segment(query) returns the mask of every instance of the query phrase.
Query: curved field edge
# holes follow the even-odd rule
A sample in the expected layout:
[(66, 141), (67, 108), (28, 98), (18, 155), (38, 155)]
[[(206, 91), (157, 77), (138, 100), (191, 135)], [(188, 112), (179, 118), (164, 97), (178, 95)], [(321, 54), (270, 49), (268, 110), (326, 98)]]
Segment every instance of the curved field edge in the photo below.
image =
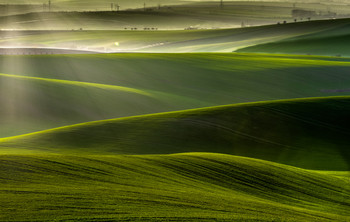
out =
[(240, 53), (244, 52), (247, 53), (251, 52), (256, 53), (268, 53), (289, 54), (312, 55), (317, 55), (332, 56), (343, 57), (341, 56), (349, 57), (349, 40), (350, 32), (346, 35), (309, 39), (287, 39), (283, 41), (268, 43), (260, 44), (243, 48), (237, 50), (235, 51)]
[(349, 24), (343, 24), (343, 25), (331, 27), (325, 30), (319, 31), (314, 33), (304, 34), (299, 36), (291, 37), (280, 40), (273, 42), (263, 43), (250, 46), (243, 47), (240, 49), (236, 50), (236, 52), (253, 52), (276, 53), (301, 54), (316, 55), (330, 55), (339, 57), (344, 56), (349, 57), (349, 37), (350, 33), (349, 28)]
[[(41, 80), (0, 77), (0, 137), (6, 137), (84, 122), (145, 114), (246, 102), (334, 95), (347, 95), (350, 65), (349, 60), (334, 57), (294, 56), (281, 55), (277, 56), (255, 54), (211, 53), (154, 54), (120, 53), (121, 54), (80, 55), (0, 56), (0, 73), (6, 73), (37, 78), (46, 78)], [(118, 90), (118, 86), (145, 94), (150, 96)], [(55, 80), (74, 81), (69, 83), (79, 83), (78, 85), (45, 81)], [(81, 81), (95, 85), (82, 85)], [(108, 85), (113, 85), (111, 90)]]
[(188, 102), (192, 100), (195, 101), (195, 99), (185, 97), (169, 93), (158, 91), (146, 89), (140, 89), (123, 86), (120, 86), (112, 84), (105, 84), (90, 82), (71, 80), (59, 79), (45, 78), (41, 77), (27, 76), (11, 74), (0, 73), (0, 77), (17, 79), (21, 80), (25, 80), (41, 82), (47, 82), (60, 85), (68, 85), (80, 87), (93, 88), (104, 90), (118, 91), (123, 92), (137, 94), (143, 96), (154, 98), (154, 99), (165, 100), (170, 98), (175, 101), (178, 100), (183, 100)]
[(192, 110), (140, 116), (92, 122), (59, 128), (15, 137), (5, 138), (0, 140), (1, 153), (10, 153), (14, 154), (29, 153), (122, 154), (165, 154), (187, 152), (206, 152), (223, 153), (262, 159), (304, 168), (324, 170), (349, 170), (350, 162), (350, 146), (348, 138), (350, 134), (348, 127), (350, 106), (350, 97), (328, 97), (318, 98), (283, 100), (268, 102), (261, 102), (197, 109)]
[(141, 221), (153, 220), (166, 221), (170, 220), (175, 221), (215, 220), (224, 221), (277, 221), (345, 221), (349, 219), (350, 183), (331, 174), (316, 172), (255, 159), (220, 154), (198, 153), (187, 153), (189, 154), (125, 156), (121, 155), (101, 156), (30, 155), (0, 155), (1, 195), (0, 219), (10, 221), (48, 221), (54, 219), (60, 221), (78, 220), (85, 221), (97, 221), (101, 220), (118, 221), (130, 220)]
[(189, 97), (184, 97), (180, 95), (152, 90), (108, 84), (96, 83), (87, 81), (67, 80), (39, 77), (4, 74), (0, 74), (0, 137), (5, 137), (23, 134), (61, 126), (75, 124), (89, 121), (114, 118), (126, 116), (135, 115), (180, 109), (191, 108), (197, 101)]
[[(26, 31), (18, 32), (14, 35), (9, 32), (0, 33), (4, 36), (10, 36), (10, 38), (3, 38), (0, 42), (3, 45), (11, 45), (15, 42), (25, 42), (31, 45), (62, 47), (63, 46), (72, 45), (72, 42), (77, 42), (77, 46), (99, 49), (106, 47), (113, 51), (120, 51), (179, 52), (203, 51), (210, 52), (218, 51), (229, 52), (239, 48), (293, 37), (297, 37), (302, 35), (316, 33), (323, 31), (328, 31), (333, 28), (349, 24), (349, 19), (338, 19), (336, 20), (323, 20), (306, 22), (290, 23), (282, 25), (271, 25), (231, 29), (209, 30), (200, 30), (162, 31), (152, 32), (140, 30), (136, 32), (134, 31), (72, 31)], [(67, 18), (60, 18), (65, 20), (64, 24), (65, 28), (71, 21), (66, 20)], [(121, 44), (115, 45), (116, 40)]]
[(20, 75), (6, 74), (0, 73), (0, 77), (11, 78), (34, 81), (41, 81), (59, 84), (63, 84), (76, 86), (83, 87), (92, 87), (102, 89), (111, 90), (124, 91), (122, 92), (134, 93), (146, 96), (151, 96), (151, 94), (139, 89), (132, 88), (120, 86), (103, 84), (94, 83), (78, 81), (74, 81), (57, 79), (53, 79), (37, 77), (25, 76)]

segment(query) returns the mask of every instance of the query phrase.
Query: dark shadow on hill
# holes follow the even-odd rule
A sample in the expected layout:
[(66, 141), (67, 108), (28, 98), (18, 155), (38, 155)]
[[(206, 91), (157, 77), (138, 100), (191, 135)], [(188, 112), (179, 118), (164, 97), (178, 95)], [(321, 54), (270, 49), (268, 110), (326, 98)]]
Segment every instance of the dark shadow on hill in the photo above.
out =
[(223, 153), (257, 158), (309, 169), (328, 170), (350, 170), (350, 131), (348, 125), (350, 121), (350, 97), (332, 97), (334, 98), (290, 100), (267, 103), (257, 103), (235, 106), (228, 106), (131, 118), (98, 122), (70, 127), (19, 138), (2, 143), (1, 147), (9, 148), (34, 149), (59, 153), (69, 153), (112, 154), (164, 154), (188, 152), (204, 152)]

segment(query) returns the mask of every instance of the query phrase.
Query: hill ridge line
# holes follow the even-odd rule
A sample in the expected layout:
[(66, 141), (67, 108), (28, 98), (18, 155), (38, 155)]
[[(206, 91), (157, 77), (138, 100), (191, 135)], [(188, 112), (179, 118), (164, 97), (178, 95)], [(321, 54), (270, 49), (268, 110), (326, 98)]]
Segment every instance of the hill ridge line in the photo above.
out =
[[(189, 113), (197, 111), (211, 110), (215, 110), (223, 108), (235, 107), (254, 106), (254, 105), (273, 104), (284, 102), (299, 102), (319, 100), (340, 99), (350, 99), (350, 96), (331, 96), (329, 97), (310, 97), (306, 98), (286, 99), (273, 100), (269, 101), (249, 102), (244, 103), (232, 104), (217, 106), (212, 106), (200, 108), (189, 109), (177, 111), (164, 112), (133, 116), (123, 117), (118, 118), (106, 119), (81, 123), (70, 125), (44, 130), (39, 131), (31, 133), (14, 136), (8, 137), (0, 138), (0, 142), (6, 142), (9, 140), (15, 139), (23, 137), (37, 135), (41, 133), (52, 132), (57, 131), (55, 130), (65, 129), (87, 125), (90, 125), (96, 123), (106, 123), (112, 121), (118, 121), (129, 120), (148, 117), (161, 116), (171, 114)], [(2, 75), (4, 74), (0, 74), (0, 76)]]
[(57, 79), (38, 77), (26, 76), (11, 74), (6, 74), (0, 73), (0, 77), (13, 78), (20, 79), (24, 79), (40, 81), (55, 82), (55, 83), (72, 85), (77, 86), (81, 86), (79, 87), (86, 86), (93, 87), (103, 89), (108, 89), (121, 91), (138, 94), (147, 96), (151, 97), (153, 96), (149, 93), (145, 91), (129, 87), (120, 86), (112, 85), (97, 83), (93, 83), (80, 81), (70, 80)]

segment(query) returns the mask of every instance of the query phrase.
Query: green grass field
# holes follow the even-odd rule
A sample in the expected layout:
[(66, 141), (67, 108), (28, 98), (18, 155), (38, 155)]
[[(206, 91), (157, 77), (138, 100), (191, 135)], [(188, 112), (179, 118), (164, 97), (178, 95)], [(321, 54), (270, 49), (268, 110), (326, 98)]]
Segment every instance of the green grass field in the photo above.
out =
[(277, 56), (253, 54), (203, 53), (195, 54), (126, 54), (96, 55), (53, 55), (31, 56), (0, 56), (0, 73), (8, 73), (0, 75), (1, 92), (0, 97), (0, 117), (1, 121), (0, 132), (0, 137), (11, 136), (67, 125), (97, 120), (154, 113), (247, 102), (282, 99), (347, 95), (350, 64), (348, 60), (330, 57), (287, 56), (281, 55)]
[[(266, 4), (258, 2), (249, 3), (239, 2), (225, 2), (224, 8), (221, 8), (219, 2), (194, 3), (173, 1), (172, 2), (177, 4), (163, 5), (171, 1), (164, 2), (159, 9), (157, 5), (162, 2), (148, 2), (145, 12), (143, 8), (144, 1), (140, 1), (135, 5), (138, 9), (131, 10), (125, 7), (126, 4), (118, 3), (122, 10), (118, 12), (111, 10), (111, 2), (99, 2), (98, 7), (86, 11), (86, 7), (88, 3), (75, 2), (75, 7), (73, 2), (66, 4), (63, 2), (60, 3), (56, 1), (52, 5), (52, 11), (50, 12), (36, 9), (30, 12), (24, 8), (23, 14), (19, 13), (17, 14), (4, 10), (4, 14), (9, 13), (9, 15), (0, 17), (0, 23), (4, 29), (48, 30), (54, 29), (58, 30), (62, 29), (66, 30), (82, 28), (92, 30), (108, 30), (121, 29), (135, 27), (139, 28), (150, 27), (156, 27), (160, 29), (183, 29), (191, 26), (198, 28), (225, 28), (240, 27), (243, 21), (247, 26), (253, 25), (274, 24), (279, 20), (284, 19), (291, 19), (291, 12), (293, 5), (289, 3), (282, 4), (280, 3), (273, 4), (269, 3)], [(309, 8), (313, 4), (299, 4)], [(313, 5), (317, 7), (317, 3)]]
[(350, 56), (349, 49), (349, 45), (350, 27), (347, 23), (337, 27), (332, 27), (326, 30), (317, 32), (311, 34), (307, 34), (295, 37), (288, 38), (274, 42), (258, 44), (253, 46), (247, 47), (237, 50), (237, 52), (253, 52), (270, 53), (301, 54), (317, 55), (340, 56)]
[(0, 155), (1, 197), (0, 220), (6, 221), (199, 221), (349, 221), (350, 185), (348, 179), (339, 178), (331, 173), (321, 173), (259, 160), (218, 154), (197, 153), (193, 154), (130, 156), (73, 156), (37, 155), (33, 156), (11, 155)]
[[(174, 31), (0, 31), (0, 47), (43, 47), (138, 52), (131, 53), (71, 55), (0, 55), (0, 155), (0, 221), (253, 221), (350, 221), (350, 131), (348, 126), (350, 107), (350, 58), (335, 56), (338, 49), (346, 53), (350, 19), (302, 22), (237, 29)], [(87, 24), (102, 28), (99, 23), (127, 21), (158, 22), (155, 18), (173, 20), (182, 25), (193, 20), (227, 22), (234, 11), (236, 21), (245, 16), (268, 23), (272, 17), (265, 13), (279, 11), (273, 19), (284, 19), (294, 5), (290, 3), (229, 3), (233, 8), (213, 9), (213, 3), (201, 2), (188, 5), (165, 7), (156, 12), (135, 11), (117, 14), (96, 12), (84, 15), (80, 13), (38, 13), (0, 17), (0, 24), (15, 24), (33, 29), (53, 28), (58, 19), (67, 24), (82, 27)], [(231, 53), (239, 48), (243, 51), (260, 52), (259, 47), (269, 53)], [(323, 56), (278, 54), (278, 47), (285, 53), (331, 55)], [(194, 5), (199, 9), (190, 13)], [(331, 46), (329, 40), (337, 41)]]
[(326, 170), (350, 170), (349, 133), (347, 125), (349, 120), (350, 102), (350, 97), (332, 97), (328, 98), (289, 100), (270, 102), (262, 102), (200, 109), (160, 114), (100, 121), (59, 128), (21, 136), (7, 138), (0, 140), (1, 153), (15, 154), (20, 153), (97, 154), (167, 154), (189, 152), (201, 152), (222, 153), (257, 158), (309, 169)]
[[(349, 133), (347, 127), (350, 97), (332, 97), (334, 98), (306, 99), (252, 103), (127, 118), (95, 122), (45, 131), (29, 135), (0, 140), (0, 207), (0, 220), (5, 221), (208, 221), (348, 221), (350, 217), (348, 209), (350, 205), (349, 156), (347, 138)], [(228, 145), (240, 154), (254, 151), (255, 157), (269, 159), (275, 162), (217, 153), (224, 152)], [(135, 155), (117, 155), (114, 153), (167, 153), (186, 152), (181, 154)], [(276, 162), (282, 162), (317, 169), (313, 170), (284, 165)], [(231, 143), (237, 142), (238, 147)]]
[[(312, 20), (324, 19), (328, 19), (334, 16), (327, 16), (328, 12), (337, 13), (339, 17), (348, 17), (350, 10), (342, 4), (333, 2), (326, 5), (322, 3), (312, 2), (300, 2), (296, 3), (292, 2), (252, 1), (225, 1), (222, 8), (219, 1), (177, 1), (173, 0), (165, 1), (131, 1), (123, 2), (119, 1), (118, 4), (121, 8), (120, 12), (111, 11), (111, 2), (103, 0), (92, 6), (91, 2), (71, 1), (58, 1), (52, 2), (52, 9), (50, 13), (46, 9), (44, 13), (40, 7), (34, 8), (30, 11), (29, 7), (23, 7), (23, 13), (20, 13), (20, 9), (6, 9), (4, 4), (0, 9), (3, 15), (0, 19), (0, 23), (4, 29), (47, 30), (58, 29), (62, 29), (66, 30), (82, 28), (87, 29), (108, 30), (121, 29), (135, 27), (139, 28), (150, 27), (157, 27), (161, 29), (183, 29), (188, 27), (203, 28), (226, 28), (241, 27), (242, 23), (246, 26), (256, 26), (269, 24), (273, 24), (284, 21), (293, 22), (292, 9), (298, 9), (311, 10), (318, 13), (312, 16)], [(134, 4), (134, 9), (127, 8), (129, 4)], [(144, 9), (144, 3), (146, 3), (146, 9)], [(306, 20), (306, 16), (302, 19)]]
[[(82, 11), (111, 10), (111, 1), (105, 0), (98, 0), (100, 1), (92, 0), (56, 0), (52, 2), (51, 7), (52, 11)], [(0, 4), (2, 7), (5, 15), (8, 14), (21, 14), (25, 13), (30, 12), (30, 6), (35, 9), (35, 5), (37, 10), (31, 10), (31, 12), (35, 11), (42, 12), (43, 10), (43, 3), (48, 3), (41, 0), (31, 0), (29, 3), (28, 0), (10, 0), (12, 1), (4, 0), (0, 0)], [(125, 0), (121, 0), (117, 2), (121, 7), (121, 9), (138, 8), (143, 7), (144, 2), (149, 6), (157, 6), (159, 3), (163, 5), (174, 5), (183, 3), (176, 0), (160, 0), (156, 2), (151, 0), (135, 0), (131, 1)], [(10, 8), (6, 10), (6, 5), (10, 5)], [(45, 11), (49, 11), (48, 10), (47, 6)]]
[(291, 23), (283, 25), (273, 25), (241, 28), (237, 29), (207, 30), (191, 30), (145, 31), (141, 30), (135, 31), (126, 30), (120, 31), (93, 30), (75, 31), (59, 31), (55, 30), (37, 31), (0, 31), (0, 46), (5, 47), (49, 47), (60, 48), (83, 49), (112, 52), (112, 51), (129, 52), (231, 52), (238, 49), (261, 44), (281, 41), (292, 38), (299, 38), (303, 39), (305, 35), (334, 32), (334, 30), (342, 30), (342, 34), (349, 34), (346, 28), (349, 24), (350, 19), (338, 19), (336, 20), (326, 20), (306, 22)]

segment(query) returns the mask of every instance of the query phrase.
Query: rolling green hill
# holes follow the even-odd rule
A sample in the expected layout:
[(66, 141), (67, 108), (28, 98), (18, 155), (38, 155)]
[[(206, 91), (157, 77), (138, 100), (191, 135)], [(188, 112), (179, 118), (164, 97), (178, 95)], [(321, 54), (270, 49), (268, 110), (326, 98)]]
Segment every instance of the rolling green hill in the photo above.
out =
[(252, 52), (275, 53), (298, 54), (320, 55), (339, 56), (350, 56), (349, 50), (350, 38), (350, 24), (345, 24), (338, 27), (334, 27), (330, 29), (310, 34), (303, 35), (295, 37), (288, 38), (274, 42), (260, 44), (253, 46), (247, 47), (237, 50), (237, 52)]
[(84, 122), (121, 117), (204, 107), (246, 102), (307, 97), (317, 97), (343, 95), (349, 95), (348, 87), (350, 64), (347, 59), (324, 57), (296, 56), (220, 53), (215, 54), (199, 53), (195, 54), (127, 54), (71, 55), (13, 56), (0, 56), (0, 73), (9, 73), (0, 75), (1, 90), (0, 99), (0, 137), (12, 136), (56, 127)]
[[(0, 81), (1, 85), (0, 94), (0, 120), (1, 124), (0, 131), (0, 135), (5, 136), (22, 134), (34, 130), (54, 127), (91, 120), (96, 120), (121, 116), (136, 115), (142, 112), (150, 113), (162, 110), (169, 110), (188, 106), (187, 101), (184, 101), (176, 107), (168, 102), (166, 96), (160, 93), (113, 85), (100, 84), (76, 81), (20, 76), (16, 75), (0, 74)], [(181, 99), (170, 95), (169, 95), (173, 103)], [(137, 110), (142, 106), (143, 110)]]
[(200, 109), (168, 113), (100, 121), (71, 126), (15, 137), (0, 140), (1, 153), (41, 153), (96, 154), (166, 154), (188, 152), (204, 152), (223, 153), (257, 158), (310, 169), (329, 170), (350, 170), (349, 132), (347, 125), (349, 121), (350, 97), (333, 97), (331, 98), (306, 99), (253, 103)]
[(0, 195), (0, 220), (5, 221), (159, 221), (319, 221), (349, 221), (350, 185), (348, 181), (328, 173), (321, 173), (259, 160), (225, 155), (200, 153), (190, 154), (143, 156), (92, 156), (88, 157), (68, 156), (38, 156), (0, 155)]
[[(0, 221), (22, 222), (27, 221), (227, 221), (325, 221), (350, 221), (350, 131), (348, 125), (350, 121), (350, 58), (341, 58), (349, 54), (350, 19), (329, 20), (291, 23), (291, 9), (300, 8), (318, 11), (311, 20), (323, 19), (333, 12), (348, 13), (347, 7), (314, 3), (276, 2), (225, 2), (220, 8), (219, 1), (152, 7), (160, 3), (173, 3), (177, 0), (142, 0), (113, 2), (123, 6), (148, 4), (143, 8), (110, 13), (111, 2), (91, 0), (62, 0), (52, 1), (51, 11), (42, 1), (34, 0), (32, 5), (13, 5), (26, 0), (13, 0), (9, 6), (0, 2), (0, 49), (0, 71)], [(49, 50), (64, 52), (103, 52), (103, 54), (49, 55)], [(282, 49), (281, 53), (330, 55), (321, 56), (276, 54)], [(288, 24), (249, 27), (264, 24), (275, 24), (284, 20)], [(241, 26), (246, 26), (240, 29), (220, 29)], [(240, 53), (247, 52), (267, 52), (272, 54), (252, 53)], [(143, 52), (112, 54), (112, 52)]]

